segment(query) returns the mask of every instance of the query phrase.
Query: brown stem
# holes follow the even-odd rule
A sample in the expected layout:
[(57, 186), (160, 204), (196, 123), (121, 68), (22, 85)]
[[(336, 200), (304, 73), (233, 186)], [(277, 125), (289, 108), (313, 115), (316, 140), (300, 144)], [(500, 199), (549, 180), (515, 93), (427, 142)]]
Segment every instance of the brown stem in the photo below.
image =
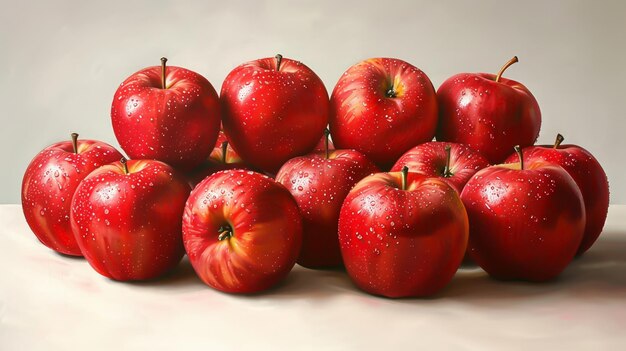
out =
[(498, 73), (495, 79), (495, 82), (499, 82), (500, 79), (505, 70), (510, 66), (515, 63), (519, 62), (518, 58), (519, 57), (515, 56), (512, 58), (504, 64)]
[(76, 155), (78, 152), (77, 148), (78, 146), (77, 142), (79, 134), (78, 133), (71, 133), (72, 144), (73, 148), (73, 151)]
[(561, 144), (564, 140), (564, 137), (559, 133), (558, 135), (557, 133), (556, 139), (554, 145), (554, 149), (557, 149)]
[(394, 80), (390, 79), (388, 83), (388, 87), (389, 86), (385, 93), (385, 96), (389, 98), (395, 98), (397, 97), (397, 93), (394, 88)]
[(325, 158), (328, 159), (329, 157), (329, 140), (330, 132), (328, 128), (327, 127), (324, 131), (325, 139)]
[(127, 163), (127, 159), (124, 157), (122, 157), (120, 161), (122, 163), (124, 170), (125, 174), (128, 174), (129, 172)]
[(520, 170), (524, 170), (523, 152), (522, 151), (521, 147), (518, 145), (517, 145), (513, 147), (518, 156), (520, 165)]
[(445, 146), (446, 158), (446, 162), (444, 167), (443, 176), (447, 178), (447, 177), (451, 177), (453, 175), (450, 170), (451, 149), (451, 148), (450, 144)]
[(167, 59), (166, 57), (162, 57), (161, 60), (161, 77), (162, 89), (166, 89), (166, 67)]
[(276, 71), (279, 71), (283, 56), (281, 54), (277, 54), (275, 57), (277, 61), (276, 64)]
[(222, 241), (233, 236), (232, 229), (229, 225), (223, 225), (225, 226), (221, 226), (218, 230), (219, 234), (218, 236), (218, 240)]
[(221, 145), (221, 152), (222, 150), (221, 161), (224, 164), (228, 163), (226, 161), (227, 148), (228, 146), (228, 141), (223, 141)]
[(406, 190), (407, 184), (407, 180), (409, 168), (406, 166), (404, 166), (401, 171), (402, 177), (401, 184), (402, 190)]

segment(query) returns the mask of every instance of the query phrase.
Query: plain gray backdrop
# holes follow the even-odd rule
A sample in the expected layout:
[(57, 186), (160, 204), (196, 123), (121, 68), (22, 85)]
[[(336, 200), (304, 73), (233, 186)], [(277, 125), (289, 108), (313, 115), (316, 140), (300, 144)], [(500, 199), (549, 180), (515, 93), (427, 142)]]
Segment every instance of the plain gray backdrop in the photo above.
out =
[(623, 164), (626, 147), (626, 118), (623, 107), (626, 95), (626, 1), (257, 1), (0, 1), (0, 114), (2, 118), (0, 160), (0, 203), (19, 203), (22, 174), (34, 155), (47, 145), (68, 138), (71, 131), (78, 131), (83, 138), (100, 139), (118, 147), (110, 123), (110, 106), (115, 89), (126, 77), (145, 66), (158, 65), (160, 56), (168, 56), (169, 64), (186, 67), (204, 75), (219, 92), (223, 79), (235, 66), (246, 61), (279, 53), (304, 62), (322, 78), (330, 92), (340, 75), (351, 65), (365, 58), (384, 56), (404, 59), (425, 71), (437, 88), (448, 76), (462, 72), (495, 72), (514, 54), (521, 61), (507, 70), (506, 77), (523, 82), (533, 93), (541, 106), (543, 121), (539, 143), (552, 143), (556, 132), (564, 133), (567, 142), (583, 145), (598, 158), (609, 176), (612, 202), (626, 204), (626, 178)]

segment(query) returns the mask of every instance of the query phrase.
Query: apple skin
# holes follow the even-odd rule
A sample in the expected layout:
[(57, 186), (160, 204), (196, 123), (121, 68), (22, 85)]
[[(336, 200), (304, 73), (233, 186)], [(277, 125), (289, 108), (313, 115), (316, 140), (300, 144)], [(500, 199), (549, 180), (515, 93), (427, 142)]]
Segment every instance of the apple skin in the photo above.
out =
[(242, 64), (229, 73), (222, 86), (221, 97), (224, 130), (235, 151), (248, 163), (254, 167), (274, 175), (287, 160), (310, 152), (317, 144), (328, 121), (328, 93), (322, 81), (312, 70), (302, 63), (286, 58), (281, 58), (279, 71), (277, 68), (278, 59), (274, 58), (266, 58)]
[[(400, 171), (404, 166), (408, 167), (410, 172), (421, 173), (431, 177), (439, 178), (447, 183), (459, 193), (461, 192), (464, 186), (475, 173), (484, 168), (489, 166), (488, 161), (478, 152), (463, 144), (440, 142), (427, 142), (411, 149), (401, 156), (391, 169), (392, 172)], [(451, 175), (447, 176), (445, 170), (447, 156), (445, 148), (450, 145), (450, 169)]]
[(519, 82), (501, 77), (500, 82), (495, 82), (495, 75), (487, 73), (461, 73), (453, 76), (445, 81), (439, 88), (437, 92), (439, 107), (439, 124), (436, 137), (437, 141), (455, 142), (465, 144), (482, 154), (492, 164), (499, 164), (508, 156), (515, 145), (523, 147), (533, 145), (539, 134), (541, 123), (541, 115), (538, 103), (530, 91)]
[[(389, 169), (402, 154), (418, 144), (432, 140), (436, 130), (438, 109), (435, 90), (430, 80), (422, 71), (405, 61), (389, 58), (373, 58), (361, 62), (349, 68), (338, 81), (331, 96), (330, 107), (330, 130), (335, 147), (339, 149), (354, 149), (364, 154), (382, 169)], [(391, 88), (396, 97), (389, 97), (387, 93)]]
[(469, 252), (472, 259), (492, 277), (504, 280), (522, 280), (536, 282), (548, 281), (558, 276), (573, 259), (581, 242), (585, 225), (585, 211), (581, 192), (570, 175), (560, 166), (542, 162), (526, 162), (524, 170), (519, 170), (519, 163), (515, 164), (491, 166), (480, 171), (467, 183), (461, 194), (468, 214), (470, 225)]
[[(222, 170), (233, 169), (251, 169), (239, 156), (232, 148), (224, 133), (220, 130), (215, 146), (208, 159), (191, 172), (187, 173), (187, 176), (189, 183), (193, 188), (205, 178), (212, 174)], [(227, 142), (226, 154), (224, 159), (223, 155), (222, 143)]]
[[(543, 161), (556, 164), (564, 168), (574, 180), (581, 191), (585, 205), (586, 219), (585, 232), (577, 252), (578, 256), (588, 250), (594, 243), (602, 231), (607, 215), (609, 204), (609, 186), (607, 177), (602, 167), (592, 154), (582, 147), (575, 145), (560, 145), (556, 148), (549, 145), (527, 147), (523, 151), (525, 162)], [(517, 154), (505, 159), (505, 163), (513, 163), (517, 161)]]
[(71, 223), (76, 239), (86, 259), (97, 272), (109, 278), (120, 281), (145, 280), (155, 278), (173, 269), (179, 262), (184, 254), (181, 223), (185, 202), (190, 191), (190, 187), (182, 175), (166, 164), (159, 161), (149, 160), (127, 160), (129, 174), (125, 173), (122, 163), (116, 162), (97, 169), (80, 183), (72, 200)]
[(407, 173), (407, 190), (401, 190), (401, 172), (375, 174), (363, 179), (351, 191), (342, 205), (339, 223), (339, 242), (345, 266), (349, 275), (357, 286), (369, 293), (393, 298), (427, 296), (437, 293), (450, 281), (460, 265), (465, 253), (468, 237), (468, 219), (463, 205), (457, 192), (445, 182), (416, 173)]
[(66, 255), (78, 256), (82, 255), (71, 228), (70, 219), (70, 206), (73, 195), (80, 182), (92, 171), (103, 165), (119, 160), (122, 156), (115, 148), (108, 144), (94, 140), (77, 140), (77, 154), (73, 150), (73, 144), (69, 141), (60, 142), (47, 147), (34, 157), (27, 168), (22, 181), (21, 199), (23, 212), (27, 222), (33, 232), (42, 243), (53, 250)]
[[(324, 134), (315, 147), (313, 151), (314, 152), (325, 152), (326, 148), (326, 137)], [(328, 149), (331, 150), (335, 150), (334, 144), (333, 143), (331, 139), (329, 137), (328, 144)]]
[(363, 178), (378, 171), (377, 167), (361, 153), (353, 150), (329, 150), (329, 158), (325, 158), (325, 152), (311, 154), (294, 158), (285, 163), (276, 176), (276, 181), (288, 188), (298, 204), (303, 221), (303, 243), (297, 263), (308, 268), (324, 268), (341, 266), (342, 262), (338, 239), (338, 225), (339, 215), (343, 201), (355, 184)]
[[(286, 277), (296, 262), (302, 243), (302, 226), (297, 204), (287, 189), (267, 176), (252, 171), (238, 170), (226, 170), (213, 174), (202, 181), (192, 192), (187, 202), (183, 218), (183, 241), (191, 263), (198, 276), (210, 287), (228, 293), (254, 293), (270, 288)], [(232, 230), (233, 235), (220, 240), (220, 230), (225, 225)]]
[(152, 66), (139, 71), (127, 78), (116, 91), (111, 108), (111, 120), (116, 137), (123, 150), (133, 159), (155, 159), (166, 163), (175, 168), (185, 171), (191, 170), (207, 159), (217, 138), (220, 124), (220, 107), (218, 95), (209, 81), (197, 73), (180, 67), (170, 66), (166, 68), (166, 89), (162, 89), (160, 66)]

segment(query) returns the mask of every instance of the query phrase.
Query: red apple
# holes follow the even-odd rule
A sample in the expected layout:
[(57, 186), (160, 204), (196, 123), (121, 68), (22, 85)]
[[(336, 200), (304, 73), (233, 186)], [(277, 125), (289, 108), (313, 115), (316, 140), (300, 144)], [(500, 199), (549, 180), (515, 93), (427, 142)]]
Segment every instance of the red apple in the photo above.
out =
[(365, 178), (354, 187), (342, 205), (339, 223), (339, 240), (344, 263), (351, 278), (361, 289), (373, 294), (391, 297), (428, 296), (440, 291), (452, 278), (464, 257), (468, 238), (468, 219), (463, 205), (457, 192), (444, 181), (416, 173), (409, 173), (406, 166), (402, 172), (378, 173)]
[(276, 58), (266, 58), (242, 64), (229, 73), (222, 86), (221, 96), (224, 130), (233, 148), (247, 163), (266, 172), (273, 174), (289, 159), (310, 152), (315, 146), (328, 122), (328, 94), (321, 79), (309, 68), (302, 63), (277, 55)]
[(421, 70), (402, 60), (387, 58), (373, 58), (361, 62), (349, 68), (342, 76), (335, 87), (331, 97), (330, 128), (335, 147), (341, 149), (354, 149), (361, 152), (383, 169), (389, 169), (402, 154), (414, 146), (433, 139), (437, 123), (437, 102), (434, 88), (430, 80)]
[(71, 215), (72, 228), (78, 243), (86, 259), (97, 272), (109, 278), (122, 281), (151, 279), (161, 275), (175, 267), (181, 259), (184, 253), (182, 239), (181, 220), (186, 199), (191, 189), (185, 179), (169, 166), (161, 162), (152, 160), (123, 160), (107, 165), (94, 171), (80, 183), (72, 200)]
[(297, 205), (287, 189), (270, 178), (258, 173), (242, 170), (226, 170), (213, 174), (201, 182), (192, 192), (187, 202), (183, 218), (183, 238), (185, 247), (191, 263), (198, 276), (208, 285), (220, 291), (231, 293), (252, 293), (264, 290), (274, 285), (284, 278), (294, 266), (302, 244), (302, 233), (301, 220)]
[(298, 204), (303, 221), (303, 243), (297, 263), (307, 268), (321, 268), (339, 266), (342, 262), (338, 239), (338, 223), (341, 206), (345, 198), (353, 186), (364, 177), (378, 171), (375, 165), (362, 154), (353, 150), (329, 150), (294, 158), (286, 162), (276, 175), (276, 181), (288, 188)]
[[(533, 146), (523, 149), (525, 162), (544, 161), (557, 164), (564, 168), (572, 177), (581, 191), (585, 205), (586, 219), (585, 231), (580, 245), (577, 254), (582, 254), (592, 246), (602, 231), (607, 215), (609, 203), (609, 188), (607, 176), (600, 164), (591, 153), (578, 145), (560, 145), (564, 139), (559, 133), (554, 145)], [(509, 163), (516, 162), (517, 155), (513, 155), (504, 162)]]
[(417, 146), (411, 149), (401, 156), (391, 169), (392, 172), (400, 171), (404, 166), (408, 166), (410, 172), (422, 173), (431, 177), (435, 177), (439, 178), (447, 183), (460, 193), (467, 182), (475, 173), (490, 165), (487, 161), (481, 154), (467, 146), (462, 144), (442, 142), (429, 142)]
[(439, 124), (436, 137), (438, 141), (456, 142), (466, 144), (484, 155), (491, 164), (496, 164), (501, 162), (508, 156), (515, 145), (528, 146), (533, 145), (539, 134), (541, 123), (541, 115), (538, 103), (535, 98), (527, 88), (519, 82), (501, 77), (503, 73), (512, 63), (518, 62), (516, 56), (502, 67), (498, 75), (486, 73), (464, 73), (453, 76), (444, 82), (437, 91), (439, 106)]
[(239, 156), (232, 148), (224, 133), (220, 131), (216, 144), (208, 159), (199, 166), (193, 171), (187, 174), (188, 181), (193, 188), (206, 177), (221, 170), (234, 169), (248, 169), (250, 168)]
[(186, 171), (193, 169), (205, 160), (211, 152), (219, 131), (220, 121), (219, 99), (212, 85), (201, 75), (186, 69), (172, 66), (166, 67), (166, 59), (162, 58), (162, 66), (149, 67), (137, 72), (126, 79), (117, 90), (111, 108), (111, 116), (114, 132), (122, 148), (132, 159), (155, 159)]
[(466, 184), (461, 196), (467, 210), (470, 223), (469, 253), (472, 259), (490, 275), (498, 279), (514, 279), (540, 282), (550, 280), (559, 275), (571, 261), (576, 253), (581, 242), (585, 226), (585, 212), (582, 195), (574, 180), (562, 167), (542, 161), (526, 162), (520, 148), (516, 146), (519, 162), (515, 164), (506, 164), (488, 167), (480, 171)]
[(62, 254), (78, 256), (83, 256), (72, 232), (70, 222), (70, 204), (75, 191), (78, 185), (90, 172), (99, 167), (119, 159), (123, 156), (113, 147), (103, 142), (92, 140), (77, 140), (78, 134), (72, 132), (72, 141), (59, 142), (48, 147), (35, 156), (27, 168), (23, 178), (21, 195), (23, 212), (27, 222), (33, 232), (44, 245)]

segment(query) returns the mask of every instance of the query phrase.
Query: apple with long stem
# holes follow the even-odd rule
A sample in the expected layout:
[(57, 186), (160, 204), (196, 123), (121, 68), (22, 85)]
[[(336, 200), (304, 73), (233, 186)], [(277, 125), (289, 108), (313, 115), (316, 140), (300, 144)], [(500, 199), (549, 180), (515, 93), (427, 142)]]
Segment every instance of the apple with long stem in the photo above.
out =
[(585, 211), (582, 194), (572, 177), (560, 166), (535, 159), (531, 161), (527, 160), (520, 147), (515, 145), (518, 163), (492, 166), (479, 171), (466, 185), (461, 194), (470, 222), (469, 252), (472, 259), (491, 276), (498, 279), (513, 280), (523, 280), (539, 282), (554, 279), (564, 270), (574, 257), (582, 241), (585, 225)]
[(277, 55), (275, 58), (266, 58), (244, 63), (229, 73), (222, 86), (221, 97), (224, 130), (233, 148), (247, 163), (267, 173), (274, 174), (288, 159), (308, 153), (313, 150), (328, 122), (328, 94), (322, 81), (310, 68), (300, 62)]
[(237, 169), (218, 172), (206, 178), (194, 188), (186, 204), (183, 219), (183, 241), (192, 266), (204, 283), (220, 291), (232, 293), (253, 293), (267, 289), (282, 280), (294, 266), (302, 245), (302, 224), (297, 204), (287, 189), (272, 179), (259, 173)]
[(123, 150), (133, 159), (154, 159), (159, 160), (184, 171), (192, 170), (204, 161), (210, 153), (217, 138), (220, 126), (220, 106), (218, 96), (211, 83), (199, 74), (184, 68), (166, 65), (167, 59), (162, 57), (160, 66), (149, 67), (136, 72), (125, 80), (116, 91), (111, 108), (111, 118), (114, 132)]
[(326, 130), (325, 150), (294, 158), (286, 162), (276, 175), (276, 181), (288, 188), (298, 204), (303, 221), (303, 243), (297, 263), (307, 268), (322, 268), (340, 266), (342, 262), (338, 239), (338, 223), (340, 210), (344, 200), (354, 185), (363, 178), (378, 171), (377, 167), (361, 153), (353, 150), (333, 150), (329, 149), (328, 130)]
[(78, 133), (71, 133), (72, 140), (56, 143), (46, 148), (34, 157), (27, 168), (23, 177), (21, 195), (22, 209), (27, 222), (36, 237), (46, 246), (62, 254), (77, 256), (83, 256), (73, 234), (70, 223), (70, 204), (75, 191), (81, 181), (94, 170), (101, 166), (117, 160), (123, 156), (111, 145), (95, 140), (78, 140)]
[(461, 144), (445, 142), (429, 142), (417, 146), (411, 149), (399, 158), (391, 169), (392, 172), (400, 171), (404, 166), (408, 166), (410, 172), (415, 172), (439, 178), (447, 183), (460, 193), (467, 182), (475, 173), (489, 165), (488, 161), (478, 152), (465, 145)]
[(153, 160), (127, 160), (122, 157), (120, 161), (101, 167), (93, 172), (80, 183), (72, 200), (71, 211), (72, 228), (79, 246), (90, 265), (99, 273), (109, 278), (122, 281), (133, 280), (143, 280), (155, 278), (173, 269), (180, 261), (184, 253), (181, 224), (185, 202), (190, 192), (190, 187), (184, 177), (167, 164)]
[[(586, 218), (585, 231), (577, 254), (582, 254), (590, 248), (602, 232), (607, 215), (609, 204), (609, 186), (607, 176), (599, 162), (589, 151), (578, 145), (561, 145), (565, 138), (558, 133), (554, 145), (531, 146), (523, 150), (525, 162), (543, 161), (557, 164), (565, 169), (572, 177), (578, 186), (582, 194), (585, 206)], [(516, 155), (511, 155), (504, 163), (511, 163), (516, 162)]]
[(434, 87), (426, 74), (416, 67), (402, 60), (389, 58), (373, 58), (361, 62), (349, 68), (338, 81), (331, 96), (330, 107), (330, 129), (335, 147), (341, 149), (354, 149), (364, 154), (382, 169), (388, 169), (404, 152), (421, 143), (432, 140), (437, 126), (437, 101)]
[(486, 73), (464, 73), (455, 75), (446, 80), (438, 89), (437, 96), (439, 107), (439, 123), (436, 137), (437, 141), (455, 142), (465, 144), (484, 155), (491, 164), (499, 164), (508, 156), (515, 145), (519, 145), (523, 147), (533, 145), (539, 134), (541, 123), (541, 115), (538, 103), (530, 91), (520, 83), (502, 76), (507, 68), (518, 61), (518, 57), (514, 57), (502, 67), (497, 75)]
[(348, 274), (358, 287), (370, 293), (390, 297), (428, 296), (436, 293), (449, 283), (463, 259), (467, 245), (469, 225), (467, 215), (458, 193), (444, 181), (417, 173), (410, 173), (405, 165), (401, 172), (378, 173), (365, 178), (356, 185), (347, 196), (342, 207), (339, 222), (339, 239), (341, 251)]

